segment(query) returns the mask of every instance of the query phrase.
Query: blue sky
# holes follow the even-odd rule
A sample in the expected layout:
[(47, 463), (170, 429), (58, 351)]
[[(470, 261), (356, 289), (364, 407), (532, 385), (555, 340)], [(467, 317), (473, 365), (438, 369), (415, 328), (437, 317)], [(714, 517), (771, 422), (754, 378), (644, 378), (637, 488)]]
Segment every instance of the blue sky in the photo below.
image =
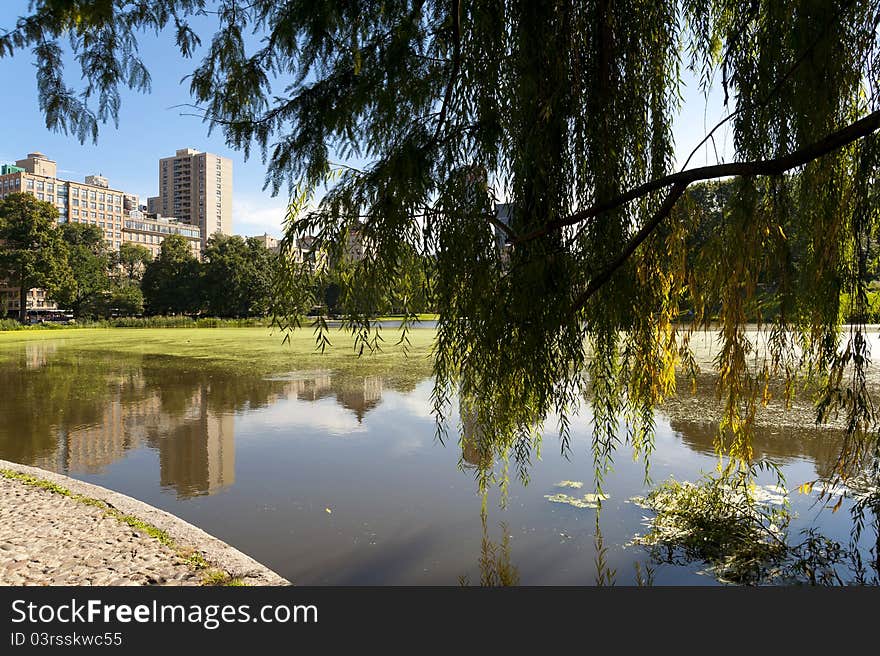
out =
[[(185, 108), (175, 107), (190, 102), (187, 83), (180, 80), (195, 68), (195, 60), (182, 60), (170, 32), (157, 35), (146, 33), (140, 39), (140, 52), (152, 75), (152, 89), (149, 95), (123, 91), (118, 130), (112, 123), (101, 126), (98, 143), (80, 144), (74, 137), (48, 131), (38, 105), (35, 77), (30, 53), (23, 52), (10, 59), (0, 59), (0, 86), (3, 90), (5, 125), (0, 138), (0, 164), (24, 158), (28, 152), (39, 151), (58, 162), (59, 176), (77, 180), (94, 173), (105, 175), (113, 187), (139, 195), (143, 204), (147, 197), (158, 194), (158, 158), (173, 155), (176, 149), (189, 147), (230, 157), (233, 162), (233, 231), (248, 236), (265, 233), (280, 237), (287, 201), (285, 192), (275, 198), (262, 189), (266, 171), (258, 152), (245, 162), (243, 154), (227, 147), (221, 132), (216, 131), (208, 137), (207, 125)], [(711, 126), (724, 116), (718, 92), (711, 94), (707, 102), (698, 92), (693, 78), (686, 74), (683, 111), (675, 126), (676, 149), (680, 163)], [(1, 0), (0, 29), (12, 28), (17, 17), (27, 11), (27, 0)], [(716, 162), (714, 151), (705, 147), (689, 166)], [(77, 81), (78, 65), (72, 61), (66, 70), (69, 85)], [(722, 134), (718, 146), (722, 158), (731, 151)]]

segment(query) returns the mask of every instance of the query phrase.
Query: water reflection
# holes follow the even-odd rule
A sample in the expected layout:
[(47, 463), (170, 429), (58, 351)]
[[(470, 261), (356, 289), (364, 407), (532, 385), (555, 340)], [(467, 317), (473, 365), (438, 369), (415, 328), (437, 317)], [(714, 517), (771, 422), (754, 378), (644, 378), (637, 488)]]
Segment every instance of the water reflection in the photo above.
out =
[(104, 356), (63, 351), (55, 343), (29, 343), (15, 356), (0, 363), (3, 392), (0, 396), (0, 458), (70, 474), (99, 474), (137, 448), (146, 447), (158, 453), (160, 485), (182, 498), (213, 494), (235, 483), (235, 415), (265, 408), (289, 398), (314, 402), (331, 397), (361, 423), (368, 412), (379, 406), (386, 383), (381, 376), (336, 376), (326, 371), (304, 372), (268, 378), (204, 370), (180, 360), (157, 356)]
[[(201, 361), (178, 358), (97, 353), (36, 341), (0, 354), (0, 457), (87, 478), (173, 512), (238, 547), (298, 584), (453, 584), (460, 579), (472, 584), (703, 584), (712, 582), (690, 570), (651, 563), (641, 549), (623, 547), (641, 530), (643, 511), (626, 500), (644, 493), (643, 465), (620, 456), (607, 482), (610, 498), (602, 504), (602, 528), (595, 509), (547, 502), (562, 480), (584, 481), (584, 492), (592, 491), (591, 420), (588, 409), (572, 421), (572, 452), (560, 455), (555, 435), (548, 430), (541, 462), (534, 465), (528, 488), (512, 482), (506, 506), (501, 510), (496, 489), (483, 508), (475, 482), (480, 471), (503, 468), (503, 460), (494, 461), (484, 431), (469, 404), (456, 399), (450, 425), (462, 427), (460, 444), (439, 445), (434, 439), (434, 420), (430, 413), (431, 380), (388, 374), (365, 376), (323, 370), (287, 372), (265, 378), (206, 366)], [(661, 408), (651, 474), (654, 480), (694, 480), (714, 466), (714, 392)], [(755, 455), (783, 463), (792, 486), (829, 471), (836, 461), (838, 433), (812, 426), (812, 418), (797, 425), (788, 420), (758, 426), (754, 441)], [(845, 541), (851, 526), (845, 511), (823, 518), (823, 526)], [(804, 521), (816, 515), (804, 502)]]

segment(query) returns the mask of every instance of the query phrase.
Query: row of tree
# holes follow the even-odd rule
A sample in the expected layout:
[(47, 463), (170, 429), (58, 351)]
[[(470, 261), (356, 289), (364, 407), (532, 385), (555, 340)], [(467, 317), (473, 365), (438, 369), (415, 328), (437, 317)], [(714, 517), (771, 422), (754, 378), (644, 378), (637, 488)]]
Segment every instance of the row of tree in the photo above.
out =
[[(0, 281), (20, 291), (18, 318), (25, 322), (27, 290), (41, 288), (60, 308), (71, 311), (78, 320), (141, 315), (201, 315), (239, 318), (265, 316), (273, 311), (273, 299), (279, 297), (274, 286), (286, 262), (256, 239), (216, 234), (209, 239), (202, 262), (193, 253), (189, 241), (178, 235), (167, 235), (155, 260), (147, 247), (132, 243), (123, 243), (117, 252), (109, 248), (99, 227), (76, 223), (57, 224), (58, 214), (54, 206), (29, 194), (11, 194), (0, 201)], [(340, 263), (325, 263), (308, 281), (313, 290), (316, 312), (330, 314), (342, 313), (354, 302), (346, 287), (350, 272)], [(406, 264), (412, 271), (406, 288), (391, 289), (368, 308), (376, 314), (401, 311), (405, 306), (418, 312), (428, 311), (427, 268), (422, 261), (410, 260)]]
[(99, 227), (77, 223), (58, 223), (58, 213), (54, 206), (29, 194), (11, 194), (0, 201), (0, 278), (7, 287), (20, 289), (18, 319), (26, 320), (26, 296), (29, 289), (42, 289), (60, 308), (71, 311), (75, 317), (87, 319), (146, 314), (206, 314), (223, 317), (247, 317), (267, 314), (269, 308), (272, 278), (277, 256), (255, 240), (234, 236), (215, 235), (210, 239), (202, 263), (193, 254), (190, 242), (176, 234), (165, 238), (158, 256), (154, 259), (149, 249), (139, 244), (123, 243), (117, 252), (109, 248)]

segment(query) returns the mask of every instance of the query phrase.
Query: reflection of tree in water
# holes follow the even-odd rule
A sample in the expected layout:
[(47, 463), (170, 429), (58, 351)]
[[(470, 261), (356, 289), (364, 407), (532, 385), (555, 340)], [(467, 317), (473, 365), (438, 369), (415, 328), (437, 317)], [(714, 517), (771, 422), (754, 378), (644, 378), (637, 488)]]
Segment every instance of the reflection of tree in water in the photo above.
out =
[[(481, 512), (482, 535), (479, 561), (480, 579), (480, 587), (496, 587), (515, 586), (519, 584), (519, 573), (516, 567), (511, 563), (510, 544), (511, 536), (507, 524), (503, 522), (499, 523), (501, 534), (501, 542), (496, 542), (490, 539), (488, 528), (488, 514), (484, 507)], [(459, 578), (460, 584), (464, 586), (470, 585), (470, 579), (466, 574)]]
[(195, 360), (168, 356), (107, 354), (62, 349), (53, 343), (31, 343), (0, 363), (4, 392), (0, 399), (0, 457), (57, 471), (76, 473), (98, 473), (133, 449), (144, 445), (159, 451), (161, 485), (174, 488), (180, 497), (211, 493), (234, 482), (234, 414), (270, 406), (281, 399), (294, 398), (314, 401), (334, 394), (338, 403), (361, 419), (381, 402), (383, 390), (411, 385), (411, 377), (393, 377), (389, 386), (381, 376), (336, 375), (330, 372), (305, 372), (292, 380), (268, 378)]
[(605, 544), (600, 525), (600, 520), (601, 508), (596, 512), (595, 519), (595, 529), (594, 540), (595, 556), (596, 578), (596, 585), (602, 587), (615, 585), (617, 572), (616, 569), (610, 567), (607, 557), (608, 548)]
[[(819, 477), (831, 476), (843, 442), (844, 433), (840, 426), (816, 426), (816, 412), (810, 392), (802, 390), (792, 398), (792, 407), (786, 408), (783, 401), (784, 389), (777, 383), (770, 386), (771, 399), (767, 406), (760, 409), (753, 428), (750, 442), (754, 461), (765, 459), (776, 462), (784, 462), (791, 459), (808, 459), (814, 462)], [(672, 429), (681, 435), (682, 441), (690, 448), (699, 453), (712, 454), (716, 452), (721, 406), (716, 393), (717, 376), (699, 375), (693, 394), (687, 381), (680, 381), (678, 396), (669, 400), (657, 409), (659, 414), (668, 418)]]
[[(843, 436), (839, 430), (816, 428), (799, 428), (755, 426), (751, 442), (755, 460), (765, 459), (780, 463), (793, 459), (810, 459), (814, 464), (819, 477), (831, 476), (839, 452)], [(670, 427), (680, 435), (683, 443), (696, 452), (707, 454), (714, 453), (714, 445), (718, 430), (717, 423), (670, 419)]]
[(74, 354), (65, 353), (54, 355), (48, 347), (37, 356), (25, 350), (17, 357), (11, 357), (0, 362), (0, 378), (3, 382), (3, 392), (0, 396), (0, 457), (13, 461), (63, 471), (67, 469), (65, 462), (57, 462), (59, 451), (64, 449), (63, 436), (82, 427), (101, 423), (107, 399), (118, 385), (118, 381), (112, 379), (114, 365), (109, 357), (91, 357), (86, 360)]

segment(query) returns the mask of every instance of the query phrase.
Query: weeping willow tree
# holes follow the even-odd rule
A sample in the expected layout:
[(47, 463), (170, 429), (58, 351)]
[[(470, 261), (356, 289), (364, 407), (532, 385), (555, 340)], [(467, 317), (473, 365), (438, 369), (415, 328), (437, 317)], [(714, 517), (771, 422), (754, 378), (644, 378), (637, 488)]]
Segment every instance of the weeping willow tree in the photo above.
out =
[[(148, 64), (138, 56), (137, 40), (153, 33), (173, 34), (182, 56), (195, 58), (188, 90), (210, 129), (222, 131), (230, 147), (264, 157), (271, 192), (291, 191), (285, 248), (307, 235), (327, 263), (351, 259), (347, 324), (359, 349), (381, 348), (382, 334), (368, 311), (403, 276), (401, 263), (414, 252), (433, 261), (430, 292), (440, 312), (435, 348), (433, 405), (440, 433), (459, 398), (478, 425), (483, 461), (508, 461), (525, 480), (546, 421), (557, 422), (563, 449), (568, 448), (571, 418), (587, 401), (592, 409), (592, 445), (600, 484), (618, 447), (627, 443), (639, 455), (652, 451), (653, 408), (676, 389), (676, 370), (694, 361), (688, 336), (698, 329), (718, 330), (719, 394), (725, 409), (717, 446), (734, 469), (751, 466), (750, 428), (776, 377), (791, 384), (808, 374), (823, 382), (819, 414), (845, 416), (849, 433), (836, 472), (841, 478), (878, 461), (875, 409), (867, 392), (868, 347), (863, 326), (840, 326), (842, 298), (853, 305), (847, 315), (865, 317), (867, 252), (877, 237), (878, 98), (879, 0), (348, 0), (34, 0), (31, 11), (0, 37), (0, 56), (34, 55), (41, 108), (49, 128), (95, 140), (100, 123), (117, 119), (121, 87), (149, 90)], [(687, 66), (706, 88), (720, 88), (729, 114), (703, 140), (708, 144), (722, 125), (733, 134), (734, 160), (701, 167), (674, 161), (672, 126), (682, 101), (681, 74)], [(722, 222), (707, 240), (692, 239), (699, 222), (688, 186), (714, 178), (732, 180)], [(280, 324), (290, 329), (316, 304), (314, 286), (304, 268), (292, 263), (277, 292)], [(72, 87), (64, 76), (64, 44), (68, 43), (85, 82)], [(772, 280), (773, 316), (767, 320), (758, 291), (761, 280)], [(682, 306), (694, 309), (689, 322), (679, 321)], [(495, 209), (502, 201), (510, 210), (504, 221)], [(352, 238), (360, 242), (358, 258), (351, 258)]]

